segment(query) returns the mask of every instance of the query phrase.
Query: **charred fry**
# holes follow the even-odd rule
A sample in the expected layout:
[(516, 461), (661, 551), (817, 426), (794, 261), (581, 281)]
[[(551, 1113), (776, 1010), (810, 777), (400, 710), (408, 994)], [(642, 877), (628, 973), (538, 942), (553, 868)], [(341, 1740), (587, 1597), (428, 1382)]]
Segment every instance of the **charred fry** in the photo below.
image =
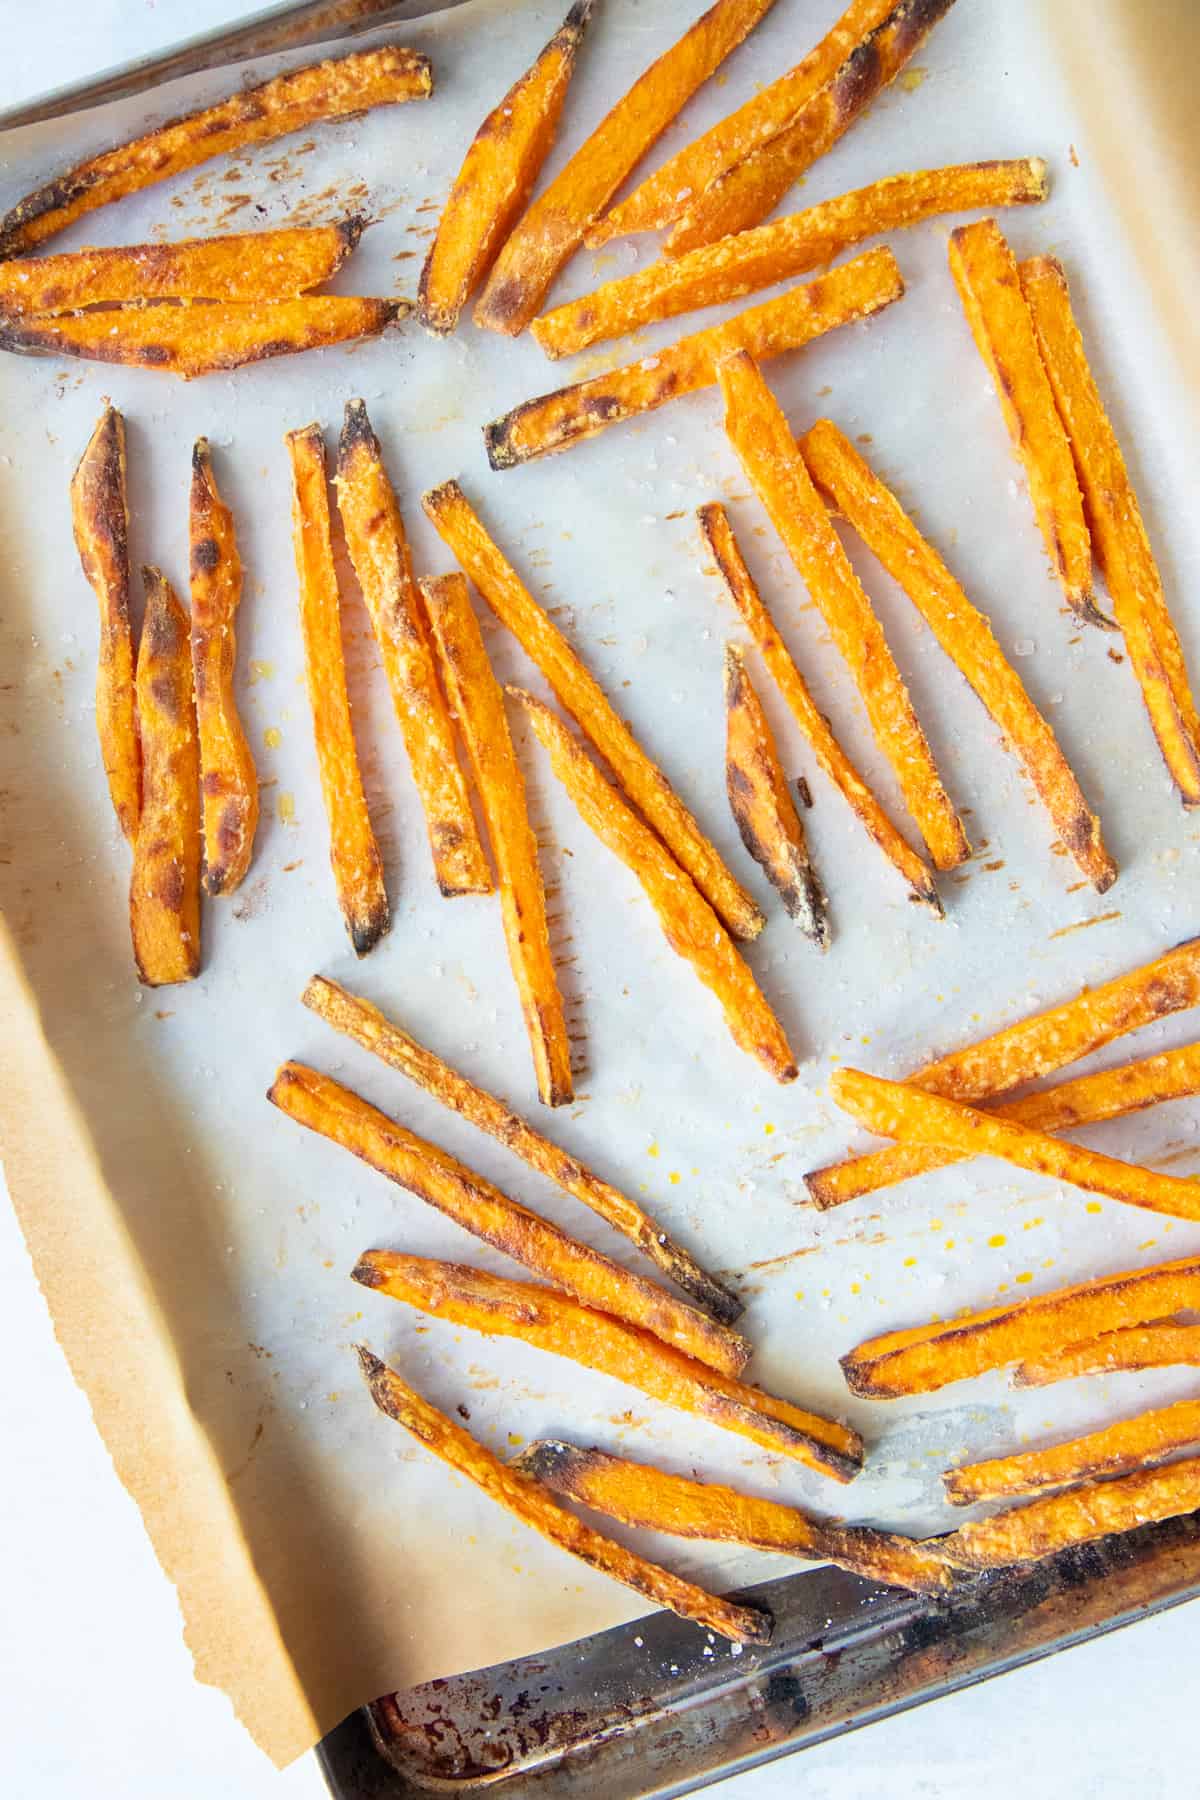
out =
[(961, 1506), (984, 1500), (1036, 1495), (1099, 1477), (1120, 1474), (1164, 1460), (1181, 1450), (1200, 1442), (1200, 1400), (1187, 1400), (1119, 1422), (1084, 1437), (1050, 1447), (948, 1470), (942, 1477), (950, 1503)]
[(130, 890), (130, 916), (134, 955), (140, 980), (147, 986), (167, 985), (194, 979), (200, 968), (200, 771), (187, 614), (161, 572), (149, 567), (142, 572), (146, 587), (146, 606), (137, 664), (136, 687), (141, 750), (142, 800), (134, 846)]
[(959, 1566), (981, 1569), (1038, 1560), (1065, 1548), (1090, 1543), (1109, 1535), (1192, 1512), (1200, 1506), (1200, 1457), (1112, 1479), (1090, 1483), (978, 1522), (967, 1523), (950, 1537), (939, 1540), (939, 1549)]
[(1125, 1327), (1048, 1351), (1021, 1364), (1013, 1376), (1014, 1387), (1038, 1387), (1090, 1375), (1200, 1363), (1200, 1326), (1163, 1323)]

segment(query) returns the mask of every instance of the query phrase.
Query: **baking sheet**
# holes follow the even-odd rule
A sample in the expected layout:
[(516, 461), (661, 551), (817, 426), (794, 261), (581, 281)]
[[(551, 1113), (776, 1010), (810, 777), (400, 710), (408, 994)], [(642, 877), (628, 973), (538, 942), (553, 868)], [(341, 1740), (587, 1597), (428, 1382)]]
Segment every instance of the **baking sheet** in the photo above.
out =
[[(531, 1538), (378, 1417), (360, 1389), (348, 1345), (362, 1336), (495, 1448), (558, 1432), (857, 1518), (925, 1530), (944, 1522), (936, 1477), (948, 1460), (1090, 1425), (1195, 1385), (1177, 1372), (1015, 1396), (998, 1377), (905, 1404), (851, 1401), (836, 1356), (877, 1330), (1195, 1248), (1200, 1232), (978, 1163), (819, 1218), (805, 1205), (800, 1175), (849, 1141), (825, 1086), (839, 1060), (894, 1074), (1195, 932), (1198, 827), (1176, 806), (1127, 668), (1063, 617), (998, 413), (945, 270), (945, 221), (894, 238), (910, 293), (884, 316), (773, 364), (769, 378), (798, 427), (824, 411), (861, 438), (997, 626), (1100, 811), (1123, 878), (1101, 901), (1079, 881), (988, 721), (889, 581), (864, 558), (861, 567), (977, 849), (939, 924), (913, 908), (763, 689), (791, 771), (811, 780), (811, 839), (833, 899), (834, 949), (821, 960), (768, 896), (741, 851), (723, 796), (720, 664), (736, 622), (700, 566), (692, 510), (723, 496), (781, 625), (852, 755), (902, 817), (852, 689), (725, 443), (711, 392), (557, 458), (498, 476), (487, 471), (478, 425), (521, 398), (626, 357), (629, 345), (551, 367), (531, 343), (419, 333), (180, 386), (148, 373), (7, 359), (0, 371), (0, 520), (5, 560), (1, 905), (12, 938), (0, 1119), (10, 1184), (61, 1338), (182, 1601), (199, 1674), (225, 1687), (261, 1744), (283, 1762), (371, 1694), (520, 1654), (638, 1615), (640, 1602)], [(345, 1279), (358, 1250), (375, 1243), (513, 1268), (267, 1106), (262, 1096), (279, 1059), (311, 1059), (614, 1256), (625, 1256), (600, 1223), (303, 1012), (297, 995), (315, 968), (365, 992), (452, 1062), (530, 1112), (538, 1111), (494, 902), (437, 898), (415, 796), (360, 606), (349, 606), (348, 644), (364, 768), (388, 863), (394, 930), (366, 964), (354, 965), (333, 897), (302, 673), (282, 432), (316, 416), (334, 439), (345, 397), (362, 393), (383, 440), (423, 571), (448, 565), (417, 504), (420, 491), (455, 474), (771, 917), (750, 958), (803, 1059), (800, 1082), (779, 1090), (730, 1044), (711, 1000), (667, 948), (636, 886), (579, 824), (528, 744), (522, 751), (545, 850), (582, 1065), (577, 1106), (543, 1124), (740, 1282), (762, 1384), (852, 1419), (874, 1446), (867, 1473), (844, 1490), (571, 1365), (420, 1319)], [(111, 816), (92, 723), (95, 611), (71, 546), (66, 482), (106, 394), (128, 415), (134, 553), (185, 583), (187, 452), (204, 431), (237, 519), (248, 581), (240, 628), (242, 700), (266, 789), (256, 866), (238, 896), (206, 908), (205, 972), (189, 989), (139, 991), (127, 949), (127, 854)], [(1114, 180), (1109, 130), (1136, 110), (1120, 32), (1081, 37), (1033, 3), (989, 11), (962, 0), (901, 82), (808, 178), (805, 203), (904, 167), (1040, 151), (1056, 177), (1049, 205), (1007, 217), (1017, 251), (1052, 248), (1069, 264), (1095, 363), (1137, 479), (1187, 648), (1200, 662), (1200, 631), (1187, 603), (1200, 562), (1184, 481), (1195, 447), (1194, 397), (1160, 293), (1178, 272), (1153, 227), (1170, 189)], [(440, 201), (478, 119), (556, 27), (561, 6), (473, 1), (403, 33), (435, 59), (436, 97), (212, 166), (77, 226), (61, 246), (334, 216), (349, 199), (380, 218), (338, 286), (410, 294)], [(607, 0), (580, 64), (556, 165), (696, 9)], [(837, 8), (784, 0), (662, 143), (664, 156), (797, 58)], [(79, 154), (142, 126), (146, 102), (4, 139), (4, 202)], [(1194, 1106), (1185, 1103), (1096, 1133), (1095, 1141), (1183, 1172), (1200, 1169)], [(786, 1563), (662, 1541), (648, 1551), (717, 1585), (767, 1577)], [(562, 299), (652, 254), (641, 239), (575, 259), (556, 293)], [(228, 72), (153, 98), (159, 117), (227, 90)], [(519, 651), (498, 628), (487, 636), (502, 676), (532, 679)], [(1186, 1017), (1143, 1034), (1138, 1052), (1192, 1036)], [(639, 335), (642, 354), (694, 327), (690, 318)]]

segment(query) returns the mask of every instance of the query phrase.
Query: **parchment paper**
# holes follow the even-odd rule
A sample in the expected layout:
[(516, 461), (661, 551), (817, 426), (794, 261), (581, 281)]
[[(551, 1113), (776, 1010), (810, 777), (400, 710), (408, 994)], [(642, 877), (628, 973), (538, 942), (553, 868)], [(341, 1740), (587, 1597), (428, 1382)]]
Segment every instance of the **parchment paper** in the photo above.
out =
[[(885, 316), (772, 365), (770, 379), (799, 429), (824, 410), (864, 442), (991, 617), (1100, 811), (1123, 878), (1103, 901), (1083, 886), (981, 709), (886, 578), (854, 549), (978, 851), (945, 886), (947, 921), (922, 915), (818, 772), (764, 681), (789, 770), (810, 778), (812, 842), (833, 899), (834, 948), (823, 961), (797, 933), (742, 854), (723, 795), (720, 651), (738, 627), (700, 566), (693, 508), (723, 495), (785, 633), (852, 754), (902, 817), (850, 684), (726, 446), (712, 392), (558, 458), (500, 476), (487, 472), (478, 426), (517, 400), (629, 355), (629, 345), (552, 368), (531, 343), (420, 334), (180, 385), (150, 373), (7, 359), (0, 368), (0, 531), (3, 535), (0, 1134), (11, 1191), (65, 1351), (182, 1602), (199, 1678), (225, 1687), (254, 1737), (281, 1764), (374, 1694), (547, 1646), (637, 1615), (641, 1603), (512, 1524), (377, 1415), (358, 1384), (349, 1345), (361, 1336), (497, 1450), (557, 1432), (849, 1516), (923, 1531), (944, 1523), (937, 1476), (947, 1461), (1085, 1427), (1194, 1386), (1186, 1375), (1128, 1376), (1018, 1397), (997, 1377), (917, 1402), (871, 1406), (848, 1398), (836, 1357), (871, 1332), (1198, 1247), (1200, 1232), (978, 1163), (820, 1218), (805, 1206), (800, 1175), (853, 1140), (825, 1091), (837, 1061), (895, 1074), (1200, 930), (1200, 829), (1176, 805), (1120, 646), (1063, 618), (999, 415), (946, 272), (944, 221), (894, 239), (910, 293)], [(359, 393), (381, 433), (423, 571), (448, 566), (417, 505), (422, 489), (455, 474), (771, 917), (750, 957), (804, 1061), (800, 1082), (781, 1091), (732, 1046), (711, 999), (666, 946), (636, 885), (575, 819), (531, 745), (522, 744), (583, 1067), (576, 1106), (544, 1124), (740, 1283), (762, 1384), (853, 1419), (873, 1445), (868, 1472), (846, 1491), (567, 1363), (427, 1321), (349, 1284), (353, 1257), (368, 1245), (404, 1247), (518, 1273), (397, 1189), (281, 1118), (262, 1097), (281, 1058), (311, 1059), (614, 1256), (628, 1251), (598, 1221), (307, 1015), (297, 996), (317, 968), (367, 993), (449, 1060), (530, 1112), (539, 1112), (494, 900), (439, 900), (396, 724), (357, 600), (347, 630), (360, 747), (387, 859), (395, 925), (376, 954), (355, 967), (333, 897), (301, 662), (282, 432), (315, 416), (334, 439), (344, 399)], [(1178, 299), (1197, 268), (1170, 151), (1184, 119), (1176, 85), (1147, 107), (1138, 23), (1082, 5), (960, 3), (909, 74), (810, 176), (805, 202), (902, 168), (1039, 151), (1052, 162), (1054, 199), (1007, 220), (1017, 251), (1052, 248), (1068, 262), (1095, 363), (1139, 484), (1185, 643), (1200, 670), (1194, 504), (1196, 346)], [(126, 917), (128, 858), (110, 811), (93, 728), (95, 613), (71, 544), (66, 483), (106, 394), (128, 415), (134, 553), (186, 583), (186, 475), (192, 437), (209, 434), (248, 570), (241, 624), (241, 696), (265, 788), (255, 867), (239, 895), (205, 908), (205, 972), (192, 987), (144, 993), (133, 976)], [(410, 294), (439, 204), (477, 122), (557, 25), (562, 3), (475, 1), (403, 33), (435, 60), (437, 97), (226, 161), (86, 221), (61, 246), (334, 216), (350, 200), (379, 218), (339, 286)], [(697, 8), (605, 0), (583, 56), (553, 168)], [(661, 145), (664, 156), (796, 59), (835, 15), (834, 0), (784, 0)], [(3, 203), (85, 151), (143, 126), (144, 101), (4, 139)], [(1103, 1129), (1095, 1141), (1181, 1172), (1200, 1167), (1193, 1105)], [(647, 1552), (719, 1586), (767, 1576), (782, 1562), (645, 1539)], [(647, 242), (575, 259), (556, 293), (560, 299), (653, 253)], [(153, 96), (156, 117), (227, 90), (227, 73)], [(516, 646), (484, 620), (500, 674), (532, 679)], [(1139, 1053), (1195, 1034), (1187, 1017), (1143, 1034)], [(690, 319), (643, 334), (641, 352), (694, 328)], [(1145, 8), (1182, 31), (1182, 8)]]

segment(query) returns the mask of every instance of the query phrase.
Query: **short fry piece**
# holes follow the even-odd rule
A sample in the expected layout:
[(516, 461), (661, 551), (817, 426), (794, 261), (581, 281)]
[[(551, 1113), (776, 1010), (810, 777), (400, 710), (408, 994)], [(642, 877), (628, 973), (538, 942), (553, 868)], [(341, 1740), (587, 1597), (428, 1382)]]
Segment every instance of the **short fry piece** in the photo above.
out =
[(356, 955), (365, 956), (388, 929), (390, 919), (381, 858), (370, 822), (354, 738), (343, 651), (338, 583), (332, 555), (324, 446), (319, 426), (314, 424), (289, 432), (285, 438), (291, 459), (293, 491), (293, 535), (308, 686), (323, 799), (330, 830), (330, 858), (339, 903)]
[(70, 492), (73, 529), (83, 571), (99, 603), (100, 625), (96, 689), (96, 716), (101, 755), (116, 816), (127, 839), (135, 841), (141, 801), (141, 759), (136, 712), (134, 655), (130, 613), (130, 581), (124, 416), (106, 404), (73, 477)]
[(798, 1069), (783, 1030), (748, 967), (705, 898), (680, 869), (656, 835), (633, 813), (561, 721), (531, 695), (516, 689), (534, 731), (550, 757), (552, 767), (590, 828), (637, 877), (673, 950), (690, 963), (701, 981), (718, 998), (733, 1040), (779, 1082), (795, 1080)]
[(561, 113), (594, 0), (576, 0), (559, 30), (480, 126), (453, 185), (420, 276), (418, 308), (421, 323), (442, 335), (455, 330), (461, 311), (491, 267), (529, 199), (542, 166), (556, 138)]
[(1099, 1477), (1119, 1474), (1169, 1458), (1177, 1451), (1200, 1442), (1200, 1400), (1186, 1400), (1120, 1422), (1080, 1438), (1046, 1448), (947, 1470), (942, 1479), (950, 1503), (961, 1506), (984, 1500), (1036, 1495)]
[(574, 1157), (536, 1132), (526, 1121), (485, 1090), (478, 1087), (415, 1040), (370, 1003), (321, 976), (312, 977), (301, 998), (319, 1016), (483, 1131), (487, 1132), (540, 1174), (546, 1176), (621, 1232), (706, 1311), (725, 1324), (734, 1321), (743, 1309), (738, 1297), (709, 1274), (636, 1203), (591, 1172)]
[(560, 1106), (574, 1098), (570, 1043), (550, 945), (544, 888), (538, 859), (536, 838), (528, 820), (524, 782), (511, 740), (502, 693), (494, 675), (461, 573), (423, 581), (421, 586), (450, 701), (466, 743), (496, 865), (506, 945), (531, 1048), (540, 1100), (548, 1106)]
[(939, 1540), (939, 1549), (959, 1566), (980, 1569), (1038, 1560), (1069, 1547), (1090, 1543), (1106, 1536), (1192, 1512), (1200, 1506), (1200, 1457), (1116, 1478), (1090, 1483), (985, 1520), (965, 1524), (953, 1536)]
[(769, 9), (775, 0), (716, 0), (683, 37), (644, 72), (526, 212), (500, 252), (473, 315), (477, 326), (515, 337), (526, 328), (562, 268), (616, 190), (688, 100)]
[(337, 1082), (293, 1061), (280, 1067), (268, 1097), (286, 1115), (351, 1152), (380, 1173), (444, 1213), (464, 1229), (580, 1300), (676, 1347), (682, 1355), (731, 1376), (741, 1373), (752, 1352), (747, 1341), (651, 1282), (622, 1268), (511, 1198), (433, 1144), (413, 1134)]
[(740, 1644), (767, 1644), (774, 1627), (770, 1615), (760, 1609), (717, 1598), (599, 1534), (557, 1504), (540, 1484), (518, 1470), (504, 1464), (462, 1428), (421, 1397), (366, 1347), (357, 1345), (357, 1355), (372, 1398), (379, 1410), (404, 1428), (458, 1473), (467, 1477), (519, 1521), (590, 1566), (633, 1589), (656, 1604)]
[(402, 516), (362, 399), (347, 401), (334, 483), (348, 549), (366, 604), (424, 814), (437, 882), (443, 896), (491, 893), (492, 879), (478, 832), (446, 702), (441, 689)]
[(1041, 255), (1020, 264), (1022, 290), (1031, 311), (1043, 362), (1071, 445), (1097, 556), (1163, 758), (1187, 808), (1200, 807), (1200, 725), (1181, 646), (1167, 604), (1139, 505), (1117, 438), (1099, 395), (1073, 313), (1065, 271), (1055, 258)]
[(137, 665), (136, 684), (141, 750), (142, 802), (134, 845), (130, 890), (130, 916), (134, 955), (141, 983), (154, 987), (195, 979), (200, 967), (200, 772), (188, 620), (184, 609), (160, 570), (145, 568), (146, 604)]
[(1022, 1363), (1013, 1376), (1014, 1387), (1038, 1387), (1090, 1375), (1200, 1363), (1200, 1326), (1165, 1323), (1125, 1327), (1055, 1349)]
[(82, 215), (194, 167), (214, 157), (278, 138), (319, 122), (355, 114), (377, 106), (426, 97), (432, 92), (432, 72), (427, 57), (394, 45), (387, 45), (286, 72), (256, 87), (239, 91), (221, 103), (176, 119), (142, 137), (86, 160), (21, 201), (0, 222), (0, 258), (30, 251)]
[(800, 1461), (835, 1480), (850, 1481), (862, 1466), (862, 1443), (854, 1431), (704, 1367), (644, 1331), (548, 1288), (505, 1280), (462, 1265), (370, 1249), (358, 1260), (353, 1279), (432, 1315), (489, 1335), (511, 1336), (611, 1376), (657, 1400), (735, 1432), (765, 1448)]
[(556, 453), (602, 430), (716, 382), (716, 366), (722, 357), (741, 347), (760, 360), (802, 347), (827, 331), (870, 316), (902, 297), (905, 285), (892, 253), (885, 245), (758, 306), (681, 340), (654, 355), (526, 402), (483, 428), (489, 462), (494, 469), (508, 469), (545, 454)]
[(737, 938), (754, 938), (765, 921), (755, 902), (743, 891), (657, 765), (648, 756), (562, 633), (531, 595), (471, 507), (458, 483), (451, 481), (423, 496), (424, 510), (471, 581), (544, 676), (558, 698), (608, 764), (628, 796)]

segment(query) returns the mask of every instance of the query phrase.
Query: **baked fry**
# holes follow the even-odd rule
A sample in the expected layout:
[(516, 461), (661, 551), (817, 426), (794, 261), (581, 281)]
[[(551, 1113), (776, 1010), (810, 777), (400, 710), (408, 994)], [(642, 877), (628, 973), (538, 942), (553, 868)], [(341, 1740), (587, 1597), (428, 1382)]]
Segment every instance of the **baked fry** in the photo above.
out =
[(131, 625), (125, 432), (123, 414), (106, 404), (71, 481), (70, 496), (74, 536), (83, 571), (96, 596), (99, 607), (99, 646), (96, 686), (96, 721), (102, 759), (113, 807), (124, 835), (132, 843), (136, 838), (141, 799), (141, 758), (136, 711), (134, 651)]
[(1053, 1349), (1021, 1364), (1013, 1375), (1014, 1387), (1038, 1387), (1090, 1375), (1200, 1363), (1200, 1326), (1160, 1323), (1125, 1327)]
[(721, 360), (717, 370), (725, 405), (725, 430), (738, 458), (855, 679), (877, 743), (889, 761), (907, 805), (939, 870), (954, 869), (970, 855), (970, 846), (935, 765), (932, 754), (878, 620), (815, 489), (787, 421), (752, 357), (743, 349)]
[(666, 1405), (706, 1419), (772, 1451), (800, 1461), (833, 1479), (848, 1482), (861, 1470), (863, 1452), (860, 1438), (851, 1430), (698, 1364), (675, 1348), (620, 1319), (592, 1309), (553, 1289), (506, 1280), (460, 1265), (371, 1249), (358, 1260), (353, 1279), (432, 1315), (489, 1335), (512, 1336), (618, 1379)]
[(628, 365), (525, 402), (483, 429), (490, 467), (503, 470), (566, 448), (607, 428), (716, 382), (716, 363), (739, 347), (761, 360), (801, 347), (824, 333), (876, 313), (904, 295), (904, 282), (891, 251), (883, 245), (820, 277)]
[(355, 743), (345, 671), (338, 583), (332, 555), (324, 446), (319, 426), (312, 424), (286, 434), (292, 470), (293, 534), (309, 695), (323, 800), (330, 830), (330, 858), (339, 905), (356, 955), (367, 955), (390, 925), (382, 861), (370, 822)]
[(1065, 271), (1055, 258), (1041, 255), (1019, 265), (1022, 290), (1031, 312), (1042, 358), (1073, 453), (1096, 554), (1160, 750), (1186, 807), (1200, 807), (1200, 724), (1179, 639), (1169, 611), (1135, 492), (1118, 442), (1095, 383), (1072, 309)]
[(609, 765), (627, 795), (737, 938), (753, 938), (763, 926), (763, 915), (753, 900), (742, 890), (658, 766), (647, 755), (572, 647), (525, 587), (472, 508), (458, 483), (451, 481), (423, 496), (424, 510), (471, 581), (549, 683), (557, 698)]
[(783, 1030), (748, 967), (705, 898), (680, 869), (653, 831), (631, 810), (558, 717), (526, 691), (511, 690), (524, 707), (534, 731), (550, 757), (552, 767), (590, 829), (636, 875), (673, 950), (690, 963), (701, 981), (719, 1000), (733, 1041), (780, 1083), (794, 1081), (799, 1071)]
[(462, 310), (491, 267), (530, 198), (537, 177), (557, 135), (561, 112), (595, 0), (576, 0), (559, 30), (480, 126), (453, 185), (421, 273), (418, 306), (421, 323), (442, 335), (454, 331)]
[(490, 665), (463, 576), (456, 573), (421, 583), (448, 696), (466, 744), (496, 864), (506, 945), (533, 1056), (539, 1098), (548, 1106), (560, 1106), (574, 1099), (570, 1043), (550, 945), (545, 895), (534, 833), (528, 819), (524, 781), (512, 745), (502, 693)]
[(184, 609), (160, 570), (144, 568), (146, 603), (135, 678), (141, 752), (142, 793), (130, 883), (130, 917), (134, 956), (141, 983), (154, 987), (195, 979), (200, 967), (200, 772), (188, 620)]
[(20, 201), (0, 222), (0, 258), (27, 253), (84, 214), (219, 156), (271, 140), (323, 121), (360, 113), (373, 107), (426, 97), (432, 92), (432, 71), (427, 57), (394, 45), (385, 45), (284, 73), (256, 87), (242, 90), (216, 105), (173, 120), (146, 135), (86, 160)]
[(985, 1500), (1037, 1495), (1103, 1476), (1120, 1474), (1164, 1460), (1181, 1450), (1200, 1442), (1200, 1400), (1186, 1400), (1120, 1422), (1070, 1442), (948, 1470), (942, 1477), (948, 1500), (958, 1507)]
[(475, 820), (449, 713), (439, 682), (402, 516), (362, 399), (347, 401), (334, 485), (348, 550), (368, 611), (424, 815), (437, 883), (443, 896), (491, 893), (493, 884)]
[(380, 1411), (402, 1426), (456, 1472), (467, 1477), (519, 1521), (580, 1560), (675, 1613), (738, 1643), (767, 1644), (772, 1636), (772, 1617), (761, 1609), (717, 1598), (599, 1534), (553, 1501), (542, 1486), (518, 1470), (503, 1463), (452, 1420), (431, 1405), (363, 1345), (355, 1348), (371, 1397)]
[(534, 1169), (597, 1213), (626, 1237), (707, 1312), (728, 1325), (744, 1310), (738, 1297), (709, 1274), (636, 1203), (591, 1172), (580, 1161), (536, 1132), (526, 1121), (491, 1094), (475, 1085), (415, 1040), (370, 1003), (321, 976), (311, 978), (302, 997), (305, 1004), (327, 1022), (505, 1146)]
[(1091, 1543), (1103, 1537), (1192, 1512), (1200, 1506), (1200, 1457), (1112, 1479), (1089, 1483), (981, 1521), (967, 1523), (950, 1537), (939, 1539), (939, 1550), (961, 1567), (980, 1569), (1038, 1560), (1072, 1546)]
[(473, 314), (476, 326), (516, 337), (530, 323), (559, 273), (612, 195), (689, 99), (770, 8), (775, 0), (716, 0), (682, 37), (642, 74), (526, 212), (501, 249)]
[(380, 1173), (444, 1213), (466, 1231), (523, 1264), (542, 1279), (574, 1295), (584, 1305), (626, 1321), (664, 1344), (674, 1345), (682, 1356), (729, 1376), (740, 1374), (752, 1352), (746, 1340), (648, 1280), (628, 1271), (511, 1198), (432, 1143), (418, 1137), (337, 1082), (293, 1061), (280, 1067), (267, 1097), (286, 1115), (352, 1153)]

